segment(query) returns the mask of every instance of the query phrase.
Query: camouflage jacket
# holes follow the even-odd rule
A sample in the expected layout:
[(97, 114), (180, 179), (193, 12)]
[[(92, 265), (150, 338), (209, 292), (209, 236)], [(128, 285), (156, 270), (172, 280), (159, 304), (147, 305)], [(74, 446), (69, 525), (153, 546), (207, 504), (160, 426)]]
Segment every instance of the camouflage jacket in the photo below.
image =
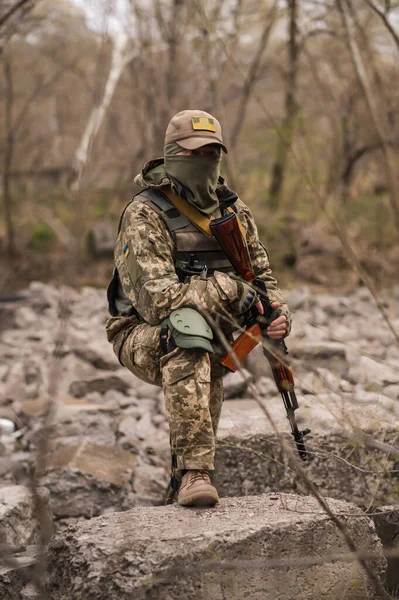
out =
[[(205, 280), (193, 275), (188, 282), (181, 283), (176, 273), (173, 258), (174, 244), (173, 239), (161, 215), (157, 214), (147, 202), (141, 201), (139, 194), (125, 211), (115, 248), (114, 258), (124, 293), (129, 299), (143, 320), (151, 325), (159, 325), (172, 311), (185, 306), (200, 307), (211, 314), (219, 313), (228, 310), (229, 305), (237, 299), (238, 293), (237, 282), (226, 273), (216, 272)], [(254, 271), (258, 277), (265, 281), (270, 300), (282, 303), (281, 313), (287, 316), (289, 332), (290, 326), (290, 314), (271, 271), (267, 251), (259, 239), (257, 229), (251, 211), (239, 198), (235, 204), (238, 211), (238, 215), (245, 231), (247, 243)], [(161, 185), (155, 186), (145, 176), (147, 166), (134, 181), (143, 187), (159, 188), (171, 182), (163, 180)], [(210, 217), (212, 219), (221, 216), (218, 208)]]

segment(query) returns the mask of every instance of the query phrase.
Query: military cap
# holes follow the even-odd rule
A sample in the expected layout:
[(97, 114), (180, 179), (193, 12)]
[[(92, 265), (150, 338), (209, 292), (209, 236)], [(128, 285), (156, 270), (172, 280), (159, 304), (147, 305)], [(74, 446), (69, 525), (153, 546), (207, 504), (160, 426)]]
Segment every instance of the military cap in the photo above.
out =
[(224, 152), (227, 153), (227, 149), (223, 142), (222, 135), (221, 126), (218, 120), (207, 112), (199, 110), (186, 110), (178, 113), (172, 118), (167, 127), (165, 138), (165, 145), (175, 142), (184, 149), (194, 150), (208, 144), (216, 144), (220, 145)]

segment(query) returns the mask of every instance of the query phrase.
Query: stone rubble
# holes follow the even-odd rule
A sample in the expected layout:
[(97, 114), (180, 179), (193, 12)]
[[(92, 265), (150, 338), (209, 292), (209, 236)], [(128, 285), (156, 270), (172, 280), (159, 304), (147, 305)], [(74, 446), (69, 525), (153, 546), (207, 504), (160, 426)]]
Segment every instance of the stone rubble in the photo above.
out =
[[(108, 450), (111, 462), (116, 459), (111, 450), (115, 447), (133, 457), (132, 475), (124, 484), (123, 491), (134, 502), (159, 504), (163, 498), (158, 483), (167, 480), (169, 465), (168, 427), (161, 390), (136, 378), (119, 364), (105, 336), (104, 328), (107, 317), (105, 291), (86, 287), (80, 291), (34, 282), (24, 294), (26, 301), (1, 305), (0, 348), (3, 360), (0, 366), (0, 408), (11, 412), (0, 416), (8, 419), (12, 414), (20, 437), (2, 436), (3, 454), (0, 471), (5, 483), (26, 484), (32, 468), (41, 425), (50, 405), (52, 417), (46, 432), (49, 455), (46, 475), (54, 496), (59, 496), (69, 488), (57, 477), (52, 455), (64, 449), (96, 444)], [(399, 350), (394, 338), (367, 290), (360, 288), (350, 295), (312, 294), (307, 286), (287, 291), (285, 296), (294, 313), (293, 331), (287, 341), (295, 379), (300, 409), (297, 413), (298, 422), (310, 427), (313, 433), (312, 447), (315, 453), (334, 438), (333, 450), (340, 458), (326, 460), (324, 456), (316, 460), (332, 471), (331, 484), (325, 492), (342, 498), (334, 475), (339, 461), (346, 460), (348, 439), (362, 428), (396, 444), (394, 432), (398, 419), (399, 379)], [(245, 445), (250, 437), (257, 436), (255, 447), (266, 449), (269, 439), (274, 449), (278, 447), (269, 423), (265, 423), (264, 408), (271, 410), (281, 432), (288, 433), (288, 423), (268, 365), (260, 346), (245, 360), (244, 380), (241, 373), (225, 375), (226, 400), (219, 437), (222, 444)], [(236, 478), (227, 466), (233, 461), (240, 463), (244, 472), (248, 466), (248, 454), (229, 457), (221, 446), (219, 475), (224, 493), (229, 493), (229, 480), (237, 481), (230, 492), (236, 494), (240, 485), (245, 490), (242, 477)], [(382, 299), (393, 325), (398, 326), (399, 291), (395, 288), (391, 296)], [(248, 399), (248, 383), (251, 379), (256, 382), (261, 404)], [(94, 490), (90, 468), (84, 474), (73, 464), (73, 470)], [(89, 505), (96, 515), (101, 513), (98, 494), (93, 492)], [(258, 480), (259, 468), (244, 476), (247, 483)], [(52, 358), (53, 350), (62, 342), (57, 365)], [(80, 509), (73, 511), (76, 516), (88, 516), (83, 502)], [(375, 496), (385, 503), (391, 500), (383, 497), (383, 485)], [(62, 467), (64, 476), (72, 473), (70, 464)], [(226, 428), (226, 421), (233, 412), (234, 423)], [(245, 398), (237, 414), (237, 398)], [(5, 456), (12, 456), (7, 473)], [(104, 494), (104, 511), (111, 505)], [(144, 484), (146, 469), (149, 480), (158, 482)], [(270, 478), (267, 486), (275, 486), (275, 478)], [(395, 458), (389, 457), (389, 467), (394, 466)], [(55, 371), (56, 385), (50, 388)], [(247, 488), (259, 490), (258, 483)], [(141, 483), (135, 482), (136, 470)], [(78, 483), (70, 481), (71, 489)]]
[(385, 550), (389, 553), (387, 560), (386, 586), (389, 591), (396, 592), (399, 590), (399, 504), (394, 505), (377, 507), (372, 517), (376, 528), (377, 533), (382, 543)]
[[(54, 539), (50, 549), (48, 589), (52, 600), (86, 600), (91, 597), (100, 600), (196, 600), (200, 598), (239, 600), (246, 598), (261, 600), (291, 599), (300, 596), (302, 600), (340, 600), (344, 597), (359, 600), (378, 598), (357, 562), (348, 558), (348, 549), (336, 526), (327, 518), (314, 498), (296, 496), (287, 494), (270, 494), (254, 497), (222, 499), (219, 505), (211, 509), (183, 509), (179, 506), (135, 508), (122, 513), (114, 513), (74, 525)], [(354, 505), (328, 498), (329, 509), (339, 514), (357, 548), (368, 555), (368, 564), (377, 576), (382, 577), (387, 566), (372, 522)]]
[[(0, 487), (0, 543), (15, 548), (25, 547), (39, 542), (40, 527), (35, 515), (35, 508), (31, 490), (23, 486), (10, 485)], [(47, 489), (43, 488), (37, 488), (36, 492), (43, 509), (43, 513), (46, 527), (52, 528), (52, 515), (49, 506), (49, 493)]]
[[(30, 485), (41, 437), (45, 439), (46, 457), (41, 484), (48, 489), (56, 528), (62, 531), (79, 520), (116, 511), (162, 504), (169, 475), (169, 433), (162, 390), (139, 380), (120, 365), (105, 337), (107, 313), (105, 291), (87, 287), (79, 291), (35, 282), (24, 293), (26, 301), (0, 305), (0, 418), (9, 419), (17, 426), (14, 433), (2, 433), (0, 440), (0, 491)], [(324, 495), (354, 502), (366, 509), (397, 502), (397, 488), (394, 477), (398, 470), (398, 454), (365, 446), (363, 433), (378, 442), (398, 448), (399, 346), (367, 290), (362, 287), (347, 295), (314, 294), (306, 286), (286, 292), (285, 296), (294, 313), (293, 331), (287, 341), (300, 408), (296, 413), (299, 426), (312, 428), (312, 436), (307, 443), (310, 455), (305, 469)], [(309, 492), (291, 469), (266, 413), (270, 414), (278, 429), (293, 447), (283, 404), (271, 376), (270, 368), (259, 345), (245, 361), (245, 380), (239, 372), (225, 377), (226, 397), (218, 437), (216, 481), (222, 496), (243, 496), (277, 491), (304, 494)], [(399, 332), (399, 289), (398, 285), (388, 296), (381, 298), (393, 327)], [(256, 383), (258, 400), (248, 397), (249, 381)], [(27, 587), (23, 596), (28, 598), (31, 591)], [(52, 356), (57, 347), (57, 360)]]

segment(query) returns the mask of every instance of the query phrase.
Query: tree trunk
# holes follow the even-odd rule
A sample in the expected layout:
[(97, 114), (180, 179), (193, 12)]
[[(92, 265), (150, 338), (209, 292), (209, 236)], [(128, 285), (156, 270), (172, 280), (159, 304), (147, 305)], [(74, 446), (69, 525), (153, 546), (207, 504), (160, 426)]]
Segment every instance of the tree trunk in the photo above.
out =
[(14, 142), (12, 122), (13, 96), (13, 84), (11, 64), (9, 60), (5, 58), (4, 65), (4, 71), (6, 87), (5, 94), (5, 146), (3, 168), (3, 200), (6, 228), (6, 248), (9, 255), (11, 256), (15, 255), (15, 234), (12, 213), (12, 194), (10, 186), (10, 182), (12, 162), (13, 158)]
[(167, 62), (164, 78), (166, 94), (166, 98), (164, 103), (160, 105), (159, 112), (159, 117), (154, 128), (154, 151), (157, 156), (161, 156), (163, 153), (165, 133), (168, 123), (175, 113), (175, 102), (180, 78), (178, 67), (180, 41), (184, 36), (184, 25), (182, 16), (183, 5), (182, 0), (172, 0), (167, 23), (161, 16), (159, 10), (157, 21), (160, 33), (162, 38), (166, 44)]
[(272, 168), (272, 176), (269, 191), (269, 199), (271, 208), (275, 210), (279, 208), (285, 178), (286, 168), (289, 151), (292, 143), (295, 119), (298, 109), (296, 100), (297, 78), (297, 68), (299, 53), (298, 39), (297, 16), (298, 9), (297, 0), (288, 0), (289, 18), (289, 68), (287, 78), (287, 82), (285, 102), (285, 116), (281, 127), (278, 133), (278, 138), (276, 155), (274, 164)]
[(75, 154), (75, 177), (72, 184), (72, 189), (76, 191), (81, 187), (84, 168), (87, 163), (94, 140), (103, 122), (113, 97), (116, 88), (122, 74), (127, 64), (133, 57), (127, 55), (127, 47), (129, 40), (128, 36), (121, 32), (115, 39), (114, 42), (110, 68), (107, 80), (103, 90), (102, 96), (97, 104), (93, 108), (88, 120), (79, 145)]
[(350, 18), (345, 0), (337, 0), (337, 7), (341, 15), (343, 27), (353, 66), (363, 93), (378, 140), (381, 145), (386, 180), (389, 187), (389, 199), (396, 228), (399, 232), (399, 187), (395, 171), (394, 161), (391, 150), (391, 142), (385, 130), (384, 125), (380, 117), (378, 109), (361, 54), (352, 31)]

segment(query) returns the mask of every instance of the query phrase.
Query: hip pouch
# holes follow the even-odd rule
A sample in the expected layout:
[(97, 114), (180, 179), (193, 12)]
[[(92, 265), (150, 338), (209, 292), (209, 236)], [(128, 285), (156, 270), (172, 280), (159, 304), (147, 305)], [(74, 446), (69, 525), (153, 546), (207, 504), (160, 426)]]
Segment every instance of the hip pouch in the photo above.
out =
[(171, 352), (177, 347), (188, 349), (202, 349), (210, 353), (215, 352), (211, 342), (214, 336), (212, 330), (202, 315), (194, 309), (186, 307), (174, 311), (162, 322), (160, 335), (162, 351), (166, 354)]

